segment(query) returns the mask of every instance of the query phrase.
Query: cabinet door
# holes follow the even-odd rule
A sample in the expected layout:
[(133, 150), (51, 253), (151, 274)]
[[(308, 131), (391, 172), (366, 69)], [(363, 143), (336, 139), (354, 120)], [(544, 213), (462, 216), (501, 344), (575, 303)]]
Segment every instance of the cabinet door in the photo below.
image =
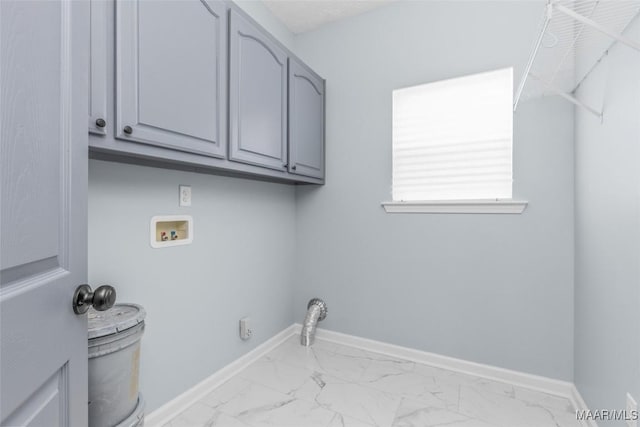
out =
[(89, 84), (89, 109), (88, 113), (89, 117), (89, 132), (100, 135), (106, 135), (110, 118), (108, 113), (107, 100), (107, 45), (108, 39), (107, 32), (108, 6), (114, 7), (112, 3), (104, 0), (90, 0), (90, 61)]
[(215, 0), (117, 0), (116, 8), (116, 137), (157, 146), (213, 157), (222, 157), (226, 156), (225, 131), (226, 91), (225, 62), (226, 30), (226, 8), (223, 2)]
[(324, 178), (324, 81), (294, 59), (290, 57), (289, 65), (289, 172), (296, 174), (319, 178)]
[(230, 131), (230, 150), (229, 159), (237, 161), (264, 166), (279, 170), (286, 171), (287, 147), (287, 54), (281, 49), (255, 25), (235, 11), (230, 10), (230, 98), (229, 103)]

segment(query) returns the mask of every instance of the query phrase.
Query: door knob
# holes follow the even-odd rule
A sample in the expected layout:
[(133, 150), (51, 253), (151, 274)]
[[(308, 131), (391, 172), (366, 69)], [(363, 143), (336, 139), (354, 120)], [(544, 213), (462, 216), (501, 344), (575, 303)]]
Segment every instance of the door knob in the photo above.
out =
[(116, 300), (116, 291), (112, 286), (106, 285), (99, 286), (94, 292), (88, 284), (82, 284), (76, 290), (73, 299), (73, 309), (76, 314), (85, 314), (91, 306), (98, 311), (103, 311), (107, 310), (113, 306)]

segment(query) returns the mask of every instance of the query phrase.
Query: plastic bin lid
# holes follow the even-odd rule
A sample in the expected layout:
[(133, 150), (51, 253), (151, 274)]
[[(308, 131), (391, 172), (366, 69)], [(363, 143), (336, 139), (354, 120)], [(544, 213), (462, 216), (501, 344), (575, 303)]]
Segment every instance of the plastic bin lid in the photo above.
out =
[(105, 311), (97, 311), (90, 307), (88, 313), (88, 338), (91, 339), (105, 336), (115, 334), (135, 326), (143, 322), (146, 315), (144, 308), (136, 304), (115, 304), (112, 308)]

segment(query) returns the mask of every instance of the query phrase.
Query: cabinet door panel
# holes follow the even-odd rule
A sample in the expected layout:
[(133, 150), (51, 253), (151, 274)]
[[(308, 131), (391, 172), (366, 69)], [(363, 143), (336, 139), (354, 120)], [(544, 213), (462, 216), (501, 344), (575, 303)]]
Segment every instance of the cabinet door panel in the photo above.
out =
[(112, 3), (102, 0), (90, 0), (90, 61), (89, 84), (89, 132), (100, 135), (106, 135), (109, 123), (110, 117), (107, 106), (107, 47), (108, 39), (107, 32), (108, 6), (114, 7)]
[(295, 59), (289, 58), (289, 147), (290, 153), (289, 172), (301, 175), (319, 178), (324, 178), (324, 81), (320, 78), (302, 66)]
[[(116, 36), (117, 40), (116, 68), (117, 138), (124, 139), (215, 157), (224, 157), (227, 152), (224, 142), (225, 102), (225, 66), (226, 18), (224, 2), (208, 0), (162, 0), (158, 1), (142, 0), (122, 0), (117, 2)], [(127, 125), (131, 128), (129, 134), (124, 130)]]
[(287, 154), (287, 84), (286, 53), (282, 50), (251, 23), (235, 11), (230, 11), (230, 20), (230, 159), (285, 171)]

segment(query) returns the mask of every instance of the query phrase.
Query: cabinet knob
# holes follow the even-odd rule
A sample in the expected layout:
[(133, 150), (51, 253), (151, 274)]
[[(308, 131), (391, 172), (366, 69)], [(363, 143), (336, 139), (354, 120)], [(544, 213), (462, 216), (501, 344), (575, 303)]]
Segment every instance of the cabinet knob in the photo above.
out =
[(123, 129), (124, 133), (129, 135), (132, 134), (133, 130), (131, 126), (125, 126)]
[(106, 125), (106, 121), (104, 119), (100, 118), (98, 118), (95, 123), (97, 127), (102, 128), (104, 128)]
[(294, 165), (290, 168), (293, 170), (296, 170), (297, 166), (296, 168), (296, 165)]

